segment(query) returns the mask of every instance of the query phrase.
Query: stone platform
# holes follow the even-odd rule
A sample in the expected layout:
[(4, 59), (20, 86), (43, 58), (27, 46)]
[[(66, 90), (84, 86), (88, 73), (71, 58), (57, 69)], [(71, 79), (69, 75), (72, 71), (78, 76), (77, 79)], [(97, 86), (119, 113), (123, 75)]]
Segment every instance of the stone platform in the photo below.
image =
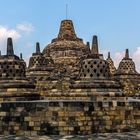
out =
[(27, 136), (48, 135), (87, 135), (95, 133), (118, 132), (126, 132), (136, 130), (140, 130), (140, 102), (133, 100), (123, 102), (123, 101), (100, 101), (96, 102), (90, 101), (92, 102), (86, 101), (64, 101), (58, 100), (60, 101), (39, 100), (41, 101), (9, 101), (0, 103), (0, 135), (23, 135)]

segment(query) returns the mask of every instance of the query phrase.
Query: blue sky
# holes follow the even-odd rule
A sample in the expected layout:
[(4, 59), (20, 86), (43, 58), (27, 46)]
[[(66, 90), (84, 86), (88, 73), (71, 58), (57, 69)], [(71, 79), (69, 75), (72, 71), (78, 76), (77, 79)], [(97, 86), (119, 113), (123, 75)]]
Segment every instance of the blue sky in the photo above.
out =
[(130, 55), (135, 61), (139, 70), (140, 70), (140, 61), (139, 63), (140, 50), (140, 0), (0, 0), (0, 48), (5, 55), (6, 47), (6, 38), (11, 35), (14, 39), (14, 46), (16, 54), (23, 52), (23, 56), (25, 59), (27, 61), (32, 52), (35, 50), (35, 44), (38, 40), (40, 42), (42, 50), (51, 40), (57, 36), (59, 29), (60, 21), (66, 18), (66, 2), (68, 5), (68, 18), (73, 20), (76, 32), (79, 38), (83, 38), (85, 42), (87, 41), (91, 41), (94, 34), (98, 35), (99, 41), (100, 50), (106, 55), (109, 50), (117, 66), (119, 60), (123, 57), (124, 51), (128, 47), (130, 51)]

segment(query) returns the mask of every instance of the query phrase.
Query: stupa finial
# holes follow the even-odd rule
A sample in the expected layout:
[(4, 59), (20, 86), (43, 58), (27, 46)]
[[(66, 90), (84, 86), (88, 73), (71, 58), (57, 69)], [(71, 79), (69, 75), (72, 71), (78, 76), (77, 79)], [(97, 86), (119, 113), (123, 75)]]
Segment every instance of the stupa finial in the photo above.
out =
[(99, 54), (98, 49), (98, 40), (96, 35), (93, 36), (92, 45), (92, 52), (91, 50), (92, 54)]
[(90, 41), (89, 43), (88, 41), (86, 45), (90, 48)]
[(126, 49), (125, 56), (126, 60), (127, 59), (129, 58), (129, 51), (130, 50)]
[(38, 41), (36, 44), (36, 54), (40, 54), (40, 45)]
[(20, 55), (20, 59), (23, 59), (22, 54), (21, 52)]
[(13, 45), (12, 38), (8, 38), (7, 41), (7, 55), (14, 55)]
[(110, 56), (110, 52), (108, 52), (108, 59), (112, 58)]

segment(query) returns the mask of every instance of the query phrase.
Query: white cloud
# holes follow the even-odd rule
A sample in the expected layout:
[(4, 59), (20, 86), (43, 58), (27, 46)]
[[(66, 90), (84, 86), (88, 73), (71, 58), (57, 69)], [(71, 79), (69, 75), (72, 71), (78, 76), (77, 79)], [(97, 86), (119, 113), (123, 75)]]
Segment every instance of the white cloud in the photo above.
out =
[(115, 67), (118, 68), (120, 62), (124, 56), (125, 52), (115, 52), (114, 57), (113, 58)]
[(6, 38), (7, 37), (11, 37), (15, 39), (15, 40), (20, 38), (22, 36), (14, 29), (10, 29), (6, 27), (2, 26), (0, 26), (0, 39)]
[(12, 37), (14, 41), (18, 40), (21, 36), (19, 32), (17, 31), (15, 30), (17, 29), (9, 29), (8, 27), (2, 26), (0, 24), (0, 50), (3, 51), (5, 50), (6, 46), (6, 41), (8, 37)]
[(109, 50), (108, 52), (107, 48), (106, 50), (101, 50), (100, 53), (103, 54), (105, 60), (107, 58)]
[[(22, 34), (23, 31), (29, 34), (30, 33), (34, 30), (34, 28), (31, 23), (25, 23), (23, 24), (16, 24), (18, 25), (14, 28), (10, 28), (6, 26), (0, 25), (0, 51), (2, 51), (2, 55), (5, 52), (6, 48), (7, 38), (10, 37), (12, 38), (14, 43), (16, 42), (16, 44), (18, 40), (22, 37), (23, 40), (24, 38), (26, 35), (27, 34)], [(29, 47), (27, 48), (31, 47), (31, 44), (29, 44), (25, 47)]]
[(34, 45), (31, 43), (27, 43), (25, 46), (25, 48), (32, 48)]
[(32, 53), (25, 56), (26, 57), (23, 56), (24, 61), (26, 62), (26, 66), (28, 67), (30, 58), (32, 55)]
[(139, 73), (140, 71), (140, 47), (137, 47), (136, 50), (132, 55), (132, 57), (136, 65), (136, 69), (137, 69)]
[(17, 27), (18, 30), (23, 31), (29, 33), (35, 30), (34, 29), (34, 28), (32, 24), (30, 23), (20, 23), (22, 24), (18, 24)]

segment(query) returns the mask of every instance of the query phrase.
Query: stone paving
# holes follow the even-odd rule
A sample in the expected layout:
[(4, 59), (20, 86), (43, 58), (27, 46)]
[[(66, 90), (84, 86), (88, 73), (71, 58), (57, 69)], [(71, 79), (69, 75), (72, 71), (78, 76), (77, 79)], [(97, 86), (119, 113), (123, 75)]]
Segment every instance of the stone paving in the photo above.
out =
[(104, 133), (96, 134), (81, 136), (75, 136), (71, 135), (67, 136), (38, 136), (34, 137), (18, 136), (8, 136), (2, 137), (1, 135), (0, 140), (140, 140), (140, 132), (126, 132), (124, 133)]

